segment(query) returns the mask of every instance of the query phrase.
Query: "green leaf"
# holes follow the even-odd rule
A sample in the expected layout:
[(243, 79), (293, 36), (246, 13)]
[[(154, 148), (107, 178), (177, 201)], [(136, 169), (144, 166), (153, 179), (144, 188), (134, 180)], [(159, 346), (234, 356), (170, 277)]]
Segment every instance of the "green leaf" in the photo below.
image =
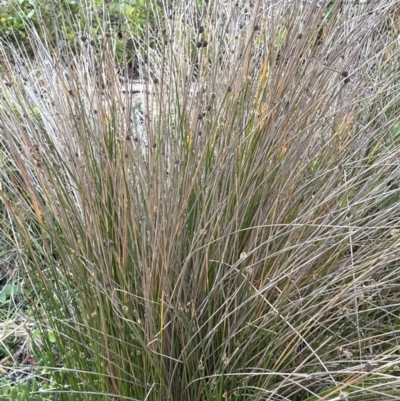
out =
[(12, 389), (10, 393), (11, 397), (11, 399), (12, 401), (17, 400), (18, 392), (18, 391), (15, 387), (13, 388)]
[(31, 338), (33, 341), (39, 336), (40, 332), (40, 328), (38, 326), (37, 329), (36, 327), (32, 333)]
[(49, 331), (48, 334), (48, 338), (51, 343), (55, 343), (56, 341), (56, 337), (54, 332), (53, 331)]
[(20, 286), (13, 284), (6, 284), (0, 293), (0, 302), (5, 302), (7, 298), (8, 297), (12, 297), (15, 295), (23, 294)]
[(392, 127), (391, 132), (394, 136), (396, 136), (400, 134), (400, 120)]

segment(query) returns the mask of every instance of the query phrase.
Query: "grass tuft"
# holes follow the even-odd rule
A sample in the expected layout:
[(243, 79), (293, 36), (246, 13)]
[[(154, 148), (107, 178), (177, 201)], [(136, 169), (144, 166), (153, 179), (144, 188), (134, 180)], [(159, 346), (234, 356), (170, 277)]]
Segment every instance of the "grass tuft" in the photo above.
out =
[[(140, 81), (131, 81), (129, 61), (117, 69), (115, 38), (104, 29), (101, 43), (91, 43), (91, 32), (75, 32), (74, 41), (63, 39), (65, 28), (58, 33), (65, 46), (59, 47), (32, 28), (29, 35), (35, 58), (14, 47), (12, 58), (0, 44), (2, 79), (0, 83), (2, 233), (18, 253), (18, 266), (27, 281), (42, 341), (32, 344), (52, 380), (47, 392), (62, 400), (218, 400), (222, 399), (309, 400), (383, 400), (399, 398), (398, 294), (399, 282), (399, 119), (399, 9), (395, 1), (362, 2), (314, 1), (279, 4), (257, 1), (249, 8), (242, 2), (162, 2), (149, 1), (147, 7), (148, 24), (142, 39), (123, 33), (138, 55)], [(87, 9), (85, 27), (95, 17)]]

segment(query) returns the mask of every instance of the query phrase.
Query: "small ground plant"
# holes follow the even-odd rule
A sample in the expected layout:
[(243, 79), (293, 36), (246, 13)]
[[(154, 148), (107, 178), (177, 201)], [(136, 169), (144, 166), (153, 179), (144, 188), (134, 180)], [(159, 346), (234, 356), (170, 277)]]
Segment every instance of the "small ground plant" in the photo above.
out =
[[(308, 400), (386, 400), (399, 398), (399, 258), (400, 254), (399, 163), (399, 49), (400, 12), (396, 1), (357, 2), (313, 0), (286, 3), (273, 1), (238, 2), (148, 1), (146, 7), (147, 26), (142, 40), (126, 30), (122, 37), (140, 56), (139, 82), (132, 82), (127, 56), (122, 70), (115, 65), (118, 39), (101, 27), (101, 43), (94, 43), (91, 30), (76, 32), (63, 48), (54, 47), (37, 29), (27, 24), (34, 59), (18, 49), (3, 48), (0, 110), (2, 234), (19, 254), (15, 266), (25, 279), (24, 287), (36, 320), (30, 343), (35, 380), (42, 384), (41, 373), (50, 383), (44, 393), (61, 400)], [(84, 15), (88, 23), (93, 16), (89, 11)], [(60, 39), (68, 32), (60, 28)]]

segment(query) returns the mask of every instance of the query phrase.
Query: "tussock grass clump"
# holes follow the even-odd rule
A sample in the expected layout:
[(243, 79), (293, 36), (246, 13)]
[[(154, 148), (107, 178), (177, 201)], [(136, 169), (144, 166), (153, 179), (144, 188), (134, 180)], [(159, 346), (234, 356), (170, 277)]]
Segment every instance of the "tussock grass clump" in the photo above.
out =
[(52, 368), (52, 391), (62, 399), (203, 400), (237, 399), (294, 400), (385, 400), (399, 397), (398, 307), (400, 236), (399, 217), (399, 12), (395, 2), (379, 1), (372, 4), (335, 1), (281, 3), (256, 1), (253, 6), (219, 2), (173, 2), (160, 14), (153, 15), (153, 3), (149, 0), (148, 17), (155, 21), (143, 42), (130, 38), (144, 58), (140, 64), (141, 87), (130, 83), (128, 65), (120, 77), (114, 63), (114, 38), (105, 31), (102, 45), (90, 45), (90, 33), (76, 33), (76, 47), (67, 53), (39, 40), (33, 29), (31, 38), (36, 54), (34, 61), (15, 54), (13, 64), (4, 57), (1, 105), (2, 201), (5, 206), (3, 229), (20, 253), (20, 263), (41, 303), (37, 309), (37, 323), (56, 332), (56, 350), (44, 338), (43, 351), (48, 369)]

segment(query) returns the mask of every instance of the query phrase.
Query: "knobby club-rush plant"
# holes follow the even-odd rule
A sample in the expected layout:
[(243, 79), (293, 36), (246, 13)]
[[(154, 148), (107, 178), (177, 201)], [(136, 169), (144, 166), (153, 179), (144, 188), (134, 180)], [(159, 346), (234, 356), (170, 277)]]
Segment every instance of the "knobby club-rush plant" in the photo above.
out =
[(19, 252), (19, 267), (30, 281), (37, 304), (37, 324), (55, 333), (55, 346), (44, 338), (41, 347), (52, 375), (52, 391), (59, 400), (254, 400), (394, 400), (400, 395), (397, 372), (400, 359), (398, 351), (399, 227), (398, 185), (400, 181), (398, 124), (399, 114), (399, 12), (395, 0), (368, 3), (313, 1), (284, 4), (260, 0), (247, 9), (241, 2), (167, 2), (163, 12), (149, 0), (146, 16), (158, 26), (148, 26), (144, 41), (129, 38), (143, 57), (140, 64), (140, 85), (130, 82), (128, 65), (120, 77), (114, 64), (115, 39), (107, 33), (105, 15), (102, 46), (92, 46), (88, 32), (77, 32), (73, 52), (54, 48), (32, 29), (30, 36), (36, 57), (32, 60), (15, 51), (13, 62), (3, 57), (0, 107), (2, 163), (2, 200), (5, 210), (2, 228)]

